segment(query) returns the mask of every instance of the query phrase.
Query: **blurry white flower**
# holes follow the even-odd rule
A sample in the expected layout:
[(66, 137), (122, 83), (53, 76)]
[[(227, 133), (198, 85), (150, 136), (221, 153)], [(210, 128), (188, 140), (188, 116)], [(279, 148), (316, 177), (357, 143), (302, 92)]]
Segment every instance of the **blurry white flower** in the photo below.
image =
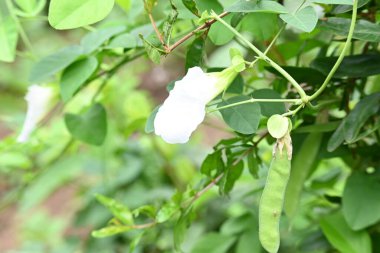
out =
[(206, 112), (206, 104), (214, 98), (225, 89), (226, 89), (236, 76), (238, 74), (231, 68), (225, 69), (224, 71), (215, 73), (204, 73), (201, 68), (197, 67), (189, 69), (187, 74), (182, 80), (175, 82), (175, 86), (170, 92), (169, 96), (159, 109), (154, 121), (155, 134), (160, 136), (167, 142), (172, 144), (181, 143), (186, 143), (189, 139), (192, 133), (204, 119)]
[(49, 106), (54, 94), (52, 88), (44, 87), (37, 85), (31, 85), (28, 89), (25, 99), (27, 102), (28, 107), (25, 121), (21, 132), (17, 140), (19, 142), (26, 142), (33, 131), (36, 127), (39, 121), (44, 117), (48, 110)]

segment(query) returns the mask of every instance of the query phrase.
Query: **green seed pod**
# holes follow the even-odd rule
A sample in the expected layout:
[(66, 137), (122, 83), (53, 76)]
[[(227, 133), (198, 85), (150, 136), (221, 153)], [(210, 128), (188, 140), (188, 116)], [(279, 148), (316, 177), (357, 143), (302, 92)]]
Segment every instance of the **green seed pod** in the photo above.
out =
[(280, 233), (279, 229), (280, 219), (282, 212), (285, 192), (290, 173), (291, 163), (286, 153), (278, 152), (273, 158), (269, 170), (265, 187), (262, 194), (259, 207), (259, 239), (264, 249), (271, 253), (277, 253), (280, 245)]

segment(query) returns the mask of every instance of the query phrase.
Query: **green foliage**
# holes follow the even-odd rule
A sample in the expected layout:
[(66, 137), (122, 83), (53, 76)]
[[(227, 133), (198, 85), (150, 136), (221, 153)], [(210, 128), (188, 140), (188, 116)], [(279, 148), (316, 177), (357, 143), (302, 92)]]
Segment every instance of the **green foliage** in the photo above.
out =
[[(12, 223), (12, 212), (17, 216), (17, 244), (12, 251), (29, 252), (235, 252), (239, 253), (264, 252), (263, 246), (270, 252), (319, 252), (367, 253), (380, 251), (379, 168), (380, 136), (379, 1), (323, 0), (302, 1), (188, 0), (159, 1), (155, 0), (77, 1), (52, 0), (48, 9), (45, 0), (7, 0), (0, 3), (0, 61), (15, 62), (11, 65), (1, 64), (0, 89), (0, 194), (0, 210), (6, 210), (4, 217)], [(170, 145), (154, 134), (155, 119), (161, 104), (168, 93), (175, 94), (181, 89), (176, 80), (181, 80), (188, 69), (197, 66), (214, 74), (224, 70), (231, 71), (236, 77), (227, 89), (217, 94), (206, 104), (197, 100), (197, 91), (179, 91), (184, 100), (195, 101), (200, 114), (206, 113), (204, 126), (197, 128), (186, 145)], [(30, 83), (53, 89), (52, 108), (37, 125), (26, 143), (16, 143), (16, 133), (20, 130), (25, 108), (23, 98), (28, 74)], [(202, 87), (202, 97), (208, 91), (197, 77), (192, 77), (193, 87)], [(27, 96), (29, 109), (40, 102), (40, 96)], [(282, 156), (279, 151), (284, 146), (293, 151), (293, 160), (289, 161), (284, 148)], [(322, 8), (326, 16), (318, 19), (316, 9)], [(58, 32), (48, 27), (49, 23), (55, 29), (80, 29)], [(168, 126), (175, 126), (177, 118), (168, 119)], [(13, 236), (6, 223), (2, 229)], [(278, 149), (274, 159), (272, 155), (274, 145)], [(352, 18), (358, 19), (354, 30), (352, 24)], [(148, 56), (157, 66), (149, 62), (144, 55)], [(192, 115), (184, 120), (193, 121)], [(185, 110), (179, 106), (172, 110)]]
[(57, 0), (51, 0), (49, 8), (49, 22), (54, 28), (59, 29), (71, 29), (80, 27), (92, 24), (97, 22), (105, 18), (111, 11), (114, 5), (114, 0), (98, 0), (94, 1), (84, 0), (69, 0), (65, 1)]

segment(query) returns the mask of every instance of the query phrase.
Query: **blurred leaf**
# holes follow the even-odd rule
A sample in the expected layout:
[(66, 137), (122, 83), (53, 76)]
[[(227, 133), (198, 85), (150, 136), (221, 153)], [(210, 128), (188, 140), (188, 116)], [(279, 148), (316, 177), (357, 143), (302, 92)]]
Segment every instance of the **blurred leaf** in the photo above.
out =
[[(334, 7), (331, 12), (334, 14), (339, 14), (351, 11), (353, 7), (352, 3), (349, 5), (344, 5), (346, 4), (339, 5)], [(363, 6), (369, 2), (371, 1), (369, 0), (358, 0), (358, 8), (359, 8)], [(343, 0), (345, 1), (347, 0)]]
[(246, 14), (247, 13), (236, 13), (232, 16), (231, 21), (231, 26), (235, 28), (238, 26)]
[(239, 179), (242, 174), (244, 167), (244, 163), (242, 160), (235, 164), (233, 163), (227, 166), (224, 177), (223, 185), (221, 187), (221, 191), (223, 194), (227, 194), (232, 190), (234, 186), (236, 181)]
[(79, 46), (70, 46), (65, 48), (64, 48), (59, 51), (44, 58), (39, 61), (33, 66), (30, 74), (29, 81), (33, 83), (38, 83), (44, 81), (65, 68), (75, 61), (77, 58), (83, 54), (82, 48)]
[[(256, 132), (258, 128), (260, 120), (260, 113), (261, 115), (260, 105), (257, 103), (249, 103), (241, 105), (235, 106), (229, 108), (223, 109), (220, 111), (222, 115), (225, 122), (233, 129), (238, 132), (245, 134), (251, 134)], [(220, 103), (218, 106), (219, 107), (225, 106), (239, 102), (248, 100), (251, 98), (247, 96), (237, 96), (229, 99)]]
[(319, 123), (311, 125), (303, 126), (299, 127), (294, 130), (292, 130), (292, 132), (297, 133), (307, 133), (326, 132), (331, 132), (335, 130), (339, 126), (341, 122), (340, 121), (336, 121), (334, 122), (330, 122), (321, 124)]
[(380, 106), (380, 93), (377, 93), (367, 96), (360, 100), (360, 101), (344, 120), (344, 135), (346, 142), (350, 143), (355, 140), (358, 135), (360, 130), (371, 116), (376, 115), (379, 110)]
[[(380, 54), (373, 53), (375, 54), (370, 54), (354, 55), (346, 56), (337, 71), (334, 75), (335, 78), (341, 78), (345, 77), (354, 78), (365, 77), (380, 74), (380, 68), (377, 67), (380, 65)], [(311, 63), (311, 67), (321, 72), (326, 75), (328, 74), (335, 63), (338, 57), (324, 57), (322, 58), (317, 58)], [(360, 66), (360, 68), (357, 67)]]
[(179, 206), (174, 203), (174, 202), (171, 201), (167, 203), (163, 205), (163, 206), (158, 212), (156, 218), (157, 223), (163, 223), (167, 221), (179, 210)]
[(35, 9), (37, 5), (37, 0), (15, 0), (16, 4), (24, 11), (28, 13), (33, 12)]
[(351, 0), (312, 0), (312, 2), (317, 3), (328, 4), (332, 4), (349, 5), (353, 5), (353, 1)]
[(164, 22), (163, 29), (164, 42), (168, 45), (170, 44), (171, 36), (173, 28), (173, 26), (177, 19), (178, 15), (178, 11), (176, 6), (174, 5), (173, 0), (170, 0), (171, 11), (166, 21)]
[(327, 149), (330, 153), (331, 152), (337, 149), (344, 141), (344, 119), (338, 127), (337, 127), (335, 131), (331, 137), (328, 142)]
[(318, 19), (317, 13), (316, 13), (314, 8), (310, 6), (301, 9), (295, 13), (291, 13), (281, 14), (280, 17), (284, 22), (292, 26), (305, 32), (311, 32), (315, 27), (317, 25)]
[[(302, 83), (306, 83), (310, 85), (321, 85), (324, 81), (326, 76), (316, 69), (305, 67), (283, 66), (282, 68), (286, 70), (297, 82)], [(282, 74), (281, 74), (276, 70), (272, 67), (267, 66), (265, 69), (272, 73), (281, 78), (284, 78)]]
[(247, 13), (252, 12), (273, 13), (287, 13), (287, 12), (286, 8), (282, 5), (275, 1), (259, 1), (255, 0), (251, 1), (243, 0), (239, 0), (231, 6), (227, 8), (226, 7), (226, 11), (231, 12), (245, 12)]
[(250, 174), (256, 179), (260, 178), (259, 177), (258, 173), (259, 169), (259, 163), (258, 159), (255, 154), (254, 152), (249, 152), (251, 153), (247, 155), (247, 163)]
[(116, 0), (116, 3), (126, 12), (130, 11), (131, 7), (132, 3), (131, 5), (131, 0)]
[(244, 85), (245, 85), (244, 80), (241, 74), (239, 73), (233, 81), (229, 86), (226, 91), (226, 93), (241, 94), (243, 93)]
[(161, 106), (157, 106), (152, 112), (148, 118), (146, 122), (145, 128), (145, 132), (148, 133), (153, 133), (154, 131), (154, 122), (156, 115), (157, 114), (160, 107)]
[(295, 153), (295, 156), (292, 161), (292, 165), (291, 169), (290, 176), (286, 190), (284, 208), (286, 213), (289, 217), (293, 217), (296, 215), (302, 194), (302, 189), (303, 191), (305, 181), (311, 172), (318, 155), (320, 148), (323, 135), (322, 133), (312, 133), (307, 136), (303, 142), (299, 152)]
[(92, 231), (91, 235), (96, 238), (102, 238), (112, 236), (117, 234), (126, 232), (134, 229), (132, 227), (122, 226), (116, 226), (112, 225), (98, 230)]
[(73, 97), (73, 96), (95, 71), (98, 65), (97, 59), (93, 56), (78, 61), (72, 64), (66, 68), (63, 72), (61, 77), (60, 86), (61, 96), (64, 102), (66, 102)]
[(187, 52), (186, 57), (185, 67), (186, 71), (190, 68), (203, 65), (204, 57), (204, 50), (205, 42), (204, 37), (200, 36), (195, 39), (194, 40), (189, 47)]
[(324, 234), (332, 245), (338, 250), (343, 253), (372, 253), (371, 241), (370, 237), (366, 231), (358, 231), (356, 232), (350, 229), (345, 220), (341, 212), (337, 212), (326, 216), (321, 219), (320, 224)]
[(195, 15), (199, 17), (200, 17), (200, 13), (198, 9), (197, 4), (195, 1), (196, 0), (182, 0), (182, 2), (188, 10), (192, 12)]
[(224, 171), (224, 163), (222, 159), (222, 151), (220, 150), (218, 150), (213, 153), (209, 154), (203, 162), (200, 169), (201, 173), (210, 177), (216, 176), (215, 175), (215, 174), (212, 174), (213, 170), (214, 172), (215, 170), (217, 175), (218, 172)]
[(236, 240), (236, 238), (234, 237), (224, 235), (216, 233), (209, 233), (204, 235), (197, 241), (195, 245), (191, 251), (193, 253), (223, 253), (228, 252), (228, 250)]
[(149, 13), (151, 13), (155, 5), (157, 5), (158, 0), (144, 0), (144, 6), (145, 10)]
[(16, 22), (15, 22), (11, 16), (2, 17), (0, 12), (0, 61), (9, 62), (13, 62), (15, 58), (16, 53), (16, 49), (18, 38), (18, 30)]
[(174, 227), (173, 233), (174, 249), (179, 252), (182, 252), (181, 248), (181, 244), (183, 243), (186, 234), (187, 228), (190, 222), (190, 218), (192, 213), (192, 211), (191, 207), (182, 211), (181, 215)]
[(153, 44), (148, 41), (141, 35), (140, 34), (140, 38), (143, 40), (144, 46), (149, 58), (155, 63), (158, 64), (160, 63), (160, 60), (161, 54), (158, 48), (153, 45)]
[(112, 48), (110, 49), (116, 48), (120, 48), (118, 47), (125, 48), (133, 48), (137, 47), (137, 41), (135, 37), (129, 33), (126, 33), (115, 36), (111, 41), (110, 41), (108, 45), (106, 45), (106, 48)]
[(50, 2), (48, 18), (50, 25), (56, 29), (71, 29), (80, 27), (92, 24), (97, 22), (105, 18), (111, 11), (114, 5), (114, 0), (67, 0), (63, 1), (59, 0), (51, 0)]
[(223, 6), (220, 4), (218, 0), (206, 0), (208, 1), (202, 0), (195, 0), (195, 1), (200, 12), (203, 13), (204, 11), (208, 11), (209, 14), (211, 11), (212, 10), (217, 13), (221, 13), (223, 10)]
[[(233, 39), (235, 35), (227, 28), (222, 24), (218, 22), (212, 25), (208, 33), (208, 38), (216, 45), (223, 45), (229, 42)], [(223, 20), (229, 24), (230, 24), (232, 17), (231, 15), (224, 17)]]
[(380, 191), (380, 180), (373, 175), (369, 175), (362, 173), (358, 172), (354, 172), (347, 180), (344, 190), (343, 194), (342, 203), (343, 214), (349, 226), (354, 230), (360, 230), (365, 228), (376, 223), (380, 220), (380, 201), (378, 195)]
[(90, 33), (83, 37), (80, 43), (83, 48), (83, 53), (86, 54), (92, 53), (94, 51), (98, 49), (101, 45), (112, 37), (124, 31), (125, 31), (126, 27), (124, 26), (115, 26), (117, 27), (112, 27), (100, 29), (96, 31)]
[[(269, 117), (275, 114), (282, 114), (286, 112), (285, 104), (283, 103), (270, 103), (264, 102), (266, 103), (259, 103), (260, 105), (261, 110), (261, 114), (266, 117)], [(281, 99), (282, 97), (275, 91), (271, 89), (260, 89), (255, 91), (251, 94), (253, 98), (260, 99)]]
[(241, 31), (246, 32), (251, 34), (255, 41), (264, 41), (272, 38), (277, 33), (278, 29), (278, 15), (274, 14), (262, 13), (250, 13), (245, 16), (241, 22)]
[(68, 129), (74, 138), (82, 141), (92, 145), (100, 145), (104, 142), (107, 132), (107, 118), (105, 108), (100, 104), (95, 104), (89, 109), (84, 113), (79, 115), (73, 114), (65, 114), (65, 122)]
[[(380, 25), (361, 19), (356, 22), (353, 38), (360, 40), (374, 42), (380, 42), (380, 36), (379, 32), (380, 28)], [(345, 18), (331, 17), (326, 20), (321, 22), (320, 27), (325, 30), (331, 31), (335, 34), (342, 36), (347, 36), (350, 28), (351, 19)]]
[(134, 223), (134, 219), (132, 214), (128, 207), (113, 199), (107, 197), (100, 194), (96, 194), (96, 197), (98, 201), (108, 209), (109, 209), (114, 216), (125, 225), (133, 225)]

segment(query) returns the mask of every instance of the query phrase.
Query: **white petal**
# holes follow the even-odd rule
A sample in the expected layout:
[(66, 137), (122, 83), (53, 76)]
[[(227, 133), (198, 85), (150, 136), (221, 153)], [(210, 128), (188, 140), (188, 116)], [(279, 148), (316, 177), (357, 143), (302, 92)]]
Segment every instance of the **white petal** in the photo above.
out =
[(21, 132), (17, 140), (19, 142), (26, 142), (33, 131), (36, 127), (38, 123), (44, 116), (47, 113), (50, 102), (53, 96), (53, 92), (51, 88), (44, 87), (37, 85), (31, 85), (28, 89), (25, 99), (28, 103), (28, 107), (25, 121)]

